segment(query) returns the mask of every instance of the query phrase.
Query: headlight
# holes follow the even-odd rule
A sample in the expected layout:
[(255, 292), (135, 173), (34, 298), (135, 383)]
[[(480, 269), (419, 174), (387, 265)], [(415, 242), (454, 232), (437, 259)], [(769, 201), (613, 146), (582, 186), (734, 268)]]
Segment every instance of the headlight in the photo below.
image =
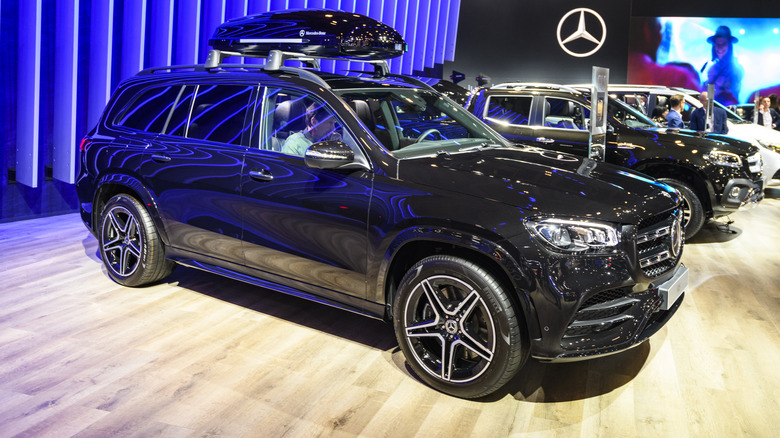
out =
[(708, 161), (714, 164), (719, 165), (738, 168), (742, 166), (742, 162), (741, 158), (737, 155), (733, 153), (715, 150), (708, 153), (703, 156)]
[(614, 226), (591, 222), (557, 219), (544, 219), (536, 221), (529, 220), (525, 223), (532, 235), (539, 237), (547, 244), (558, 250), (569, 252), (602, 252), (613, 248), (619, 244), (618, 231)]

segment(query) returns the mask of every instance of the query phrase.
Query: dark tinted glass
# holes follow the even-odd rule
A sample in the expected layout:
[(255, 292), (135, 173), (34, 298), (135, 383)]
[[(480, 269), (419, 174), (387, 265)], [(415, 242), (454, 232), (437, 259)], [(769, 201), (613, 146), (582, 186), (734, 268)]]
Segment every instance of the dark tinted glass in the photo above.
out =
[(185, 136), (186, 132), (187, 124), (192, 101), (196, 88), (195, 86), (186, 86), (180, 94), (175, 102), (171, 116), (163, 132), (170, 135)]
[(551, 98), (547, 98), (545, 103), (544, 126), (557, 128), (585, 130), (588, 129), (586, 120), (591, 116), (588, 108), (576, 102), (567, 99)]
[(245, 130), (245, 120), (247, 111), (250, 106), (250, 97), (255, 87), (249, 86), (219, 85), (199, 85), (186, 137), (238, 145), (241, 144), (242, 135)]
[(141, 93), (123, 112), (114, 122), (117, 125), (149, 132), (158, 133), (162, 132), (171, 109), (182, 87), (180, 86), (168, 86), (149, 89)]
[(488, 111), (486, 117), (492, 121), (497, 122), (501, 122), (514, 125), (529, 125), (529, 118), (532, 96), (490, 96), (488, 104)]

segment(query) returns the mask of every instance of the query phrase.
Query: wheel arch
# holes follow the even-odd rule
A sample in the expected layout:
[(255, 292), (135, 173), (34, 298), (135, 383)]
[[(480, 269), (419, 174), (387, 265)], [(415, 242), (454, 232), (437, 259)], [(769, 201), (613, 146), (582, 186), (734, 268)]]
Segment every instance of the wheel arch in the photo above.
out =
[(663, 162), (646, 162), (634, 167), (634, 170), (644, 173), (655, 178), (668, 178), (678, 180), (686, 184), (692, 188), (701, 201), (704, 209), (706, 217), (711, 217), (713, 213), (713, 201), (715, 197), (714, 189), (706, 177), (699, 171), (696, 168)]
[(535, 309), (529, 295), (534, 283), (525, 266), (517, 261), (512, 255), (499, 244), (479, 236), (445, 228), (435, 228), (415, 227), (399, 234), (393, 241), (388, 250), (377, 277), (377, 291), (384, 293), (385, 311), (385, 318), (388, 322), (393, 320), (392, 307), (400, 280), (412, 266), (424, 258), (433, 255), (450, 255), (460, 257), (477, 264), (491, 274), (506, 288), (516, 310), (523, 316), (524, 342), (530, 343), (530, 339), (536, 337), (540, 331)]
[(93, 199), (92, 218), (93, 228), (96, 234), (99, 227), (100, 217), (107, 202), (114, 196), (121, 194), (125, 194), (134, 197), (146, 208), (150, 215), (164, 244), (168, 244), (169, 242), (159, 214), (156, 205), (154, 198), (147, 188), (137, 179), (128, 175), (110, 174), (102, 176), (96, 185), (95, 195)]

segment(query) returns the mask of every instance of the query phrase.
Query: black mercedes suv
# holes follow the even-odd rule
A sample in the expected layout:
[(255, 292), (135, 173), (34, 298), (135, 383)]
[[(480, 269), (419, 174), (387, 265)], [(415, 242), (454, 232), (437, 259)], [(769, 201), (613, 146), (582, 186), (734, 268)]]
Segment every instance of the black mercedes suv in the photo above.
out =
[[(392, 322), (402, 351), (418, 377), (436, 389), (461, 397), (480, 397), (497, 390), (519, 371), (529, 356), (544, 360), (574, 360), (618, 352), (637, 345), (659, 330), (680, 306), (688, 280), (687, 269), (679, 263), (682, 251), (681, 202), (675, 189), (634, 172), (565, 154), (512, 144), (455, 103), (417, 80), (389, 74), (382, 58), (405, 47), (396, 32), (368, 18), (328, 10), (257, 15), (224, 23), (212, 40), (215, 47), (205, 65), (146, 70), (119, 85), (97, 126), (82, 140), (82, 167), (77, 185), (83, 221), (99, 241), (99, 252), (109, 276), (121, 285), (140, 286), (165, 279), (177, 263)], [(344, 76), (286, 64), (291, 59), (314, 65), (330, 45), (369, 66), (370, 75)], [(281, 38), (300, 42), (299, 34), (322, 38), (311, 51), (299, 55), (278, 50)], [(230, 53), (260, 56), (267, 49), (264, 67), (220, 63)], [(373, 26), (370, 33), (354, 39), (353, 30), (364, 30), (361, 19)], [(273, 43), (263, 44), (264, 31), (275, 32)], [(272, 28), (281, 22), (290, 35)]]
[[(608, 125), (606, 161), (638, 171), (663, 181), (679, 190), (684, 200), (684, 229), (686, 238), (692, 238), (707, 220), (728, 215), (744, 207), (753, 207), (763, 199), (763, 188), (761, 158), (758, 149), (749, 143), (728, 137), (711, 135), (706, 136), (660, 128), (643, 114), (620, 101), (610, 98), (608, 105)], [(583, 156), (588, 154), (590, 109), (589, 93), (569, 87), (551, 84), (528, 84), (519, 83), (502, 85), (474, 92), (467, 105), (467, 109), (512, 141)]]

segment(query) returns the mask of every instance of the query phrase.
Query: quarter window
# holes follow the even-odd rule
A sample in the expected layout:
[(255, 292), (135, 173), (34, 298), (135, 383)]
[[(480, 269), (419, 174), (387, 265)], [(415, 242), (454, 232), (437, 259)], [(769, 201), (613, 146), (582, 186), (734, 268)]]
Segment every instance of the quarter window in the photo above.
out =
[(178, 86), (157, 87), (145, 90), (115, 119), (114, 124), (120, 126), (153, 133), (162, 133), (171, 110), (179, 95), (183, 87)]

